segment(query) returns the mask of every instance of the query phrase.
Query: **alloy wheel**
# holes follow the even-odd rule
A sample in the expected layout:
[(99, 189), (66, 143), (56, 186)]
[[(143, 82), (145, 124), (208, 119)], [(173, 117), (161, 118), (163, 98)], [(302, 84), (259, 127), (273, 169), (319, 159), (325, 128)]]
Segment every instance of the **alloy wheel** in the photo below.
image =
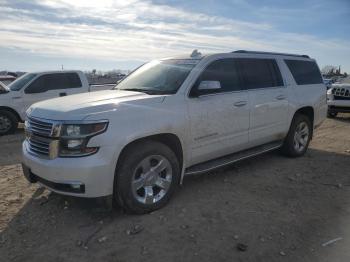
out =
[(296, 151), (301, 152), (306, 148), (309, 138), (310, 131), (309, 130), (308, 124), (304, 121), (301, 121), (297, 126), (295, 130), (294, 139), (294, 147)]
[(152, 155), (143, 159), (136, 167), (133, 174), (132, 181), (132, 192), (137, 201), (143, 204), (154, 204), (161, 200), (165, 196), (169, 190), (172, 180), (172, 167), (169, 161), (164, 157), (160, 155)]

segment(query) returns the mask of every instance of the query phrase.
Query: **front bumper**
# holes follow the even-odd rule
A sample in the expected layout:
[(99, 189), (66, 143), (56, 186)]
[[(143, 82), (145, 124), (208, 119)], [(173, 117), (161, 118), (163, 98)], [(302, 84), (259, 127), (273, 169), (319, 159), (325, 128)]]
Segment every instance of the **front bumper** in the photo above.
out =
[(72, 182), (58, 183), (46, 180), (32, 173), (31, 169), (22, 163), (22, 168), (24, 175), (30, 183), (34, 183), (38, 182), (42, 184), (51, 189), (58, 191), (69, 193), (74, 193), (81, 194), (85, 193), (85, 186), (83, 183), (77, 182)]
[(350, 113), (350, 100), (329, 100), (327, 101), (328, 107), (328, 111), (332, 113)]
[(52, 160), (39, 158), (31, 154), (27, 149), (27, 143), (25, 140), (22, 147), (23, 155), (23, 168), (24, 174), (28, 180), (33, 183), (37, 182), (45, 186), (50, 190), (60, 194), (84, 197), (101, 197), (111, 195), (113, 194), (113, 190), (115, 166), (115, 161), (112, 159), (114, 152), (112, 147), (102, 147), (97, 154), (86, 157), (76, 158), (57, 158)]

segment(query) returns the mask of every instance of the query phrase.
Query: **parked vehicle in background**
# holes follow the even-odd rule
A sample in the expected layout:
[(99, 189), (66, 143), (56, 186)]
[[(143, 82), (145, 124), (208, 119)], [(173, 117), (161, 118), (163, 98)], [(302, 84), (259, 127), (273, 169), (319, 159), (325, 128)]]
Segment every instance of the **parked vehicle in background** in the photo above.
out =
[(25, 118), (25, 111), (34, 103), (52, 98), (87, 92), (96, 91), (107, 89), (111, 89), (112, 85), (98, 85), (90, 86), (83, 72), (79, 71), (48, 71), (46, 72), (38, 72), (25, 74), (13, 82), (8, 87), (8, 89), (0, 94), (0, 135), (3, 135), (13, 133), (16, 129), (19, 122), (23, 122)]
[(331, 88), (327, 91), (328, 114), (328, 117), (332, 118), (336, 117), (338, 113), (350, 113), (350, 84), (333, 84)]
[(85, 197), (97, 197), (113, 195), (114, 199), (127, 211), (135, 213), (145, 213), (163, 207), (186, 175), (202, 173), (250, 157), (280, 148), (283, 153), (291, 157), (301, 157), (307, 149), (315, 128), (325, 119), (327, 110), (325, 86), (315, 60), (303, 55), (256, 52), (241, 51), (203, 56), (196, 52), (189, 56), (157, 60), (143, 65), (123, 80), (112, 90), (54, 99), (38, 103), (29, 108), (25, 125), (27, 139), (23, 142), (23, 172), (31, 183), (39, 182), (57, 193)]
[(0, 75), (0, 82), (1, 82), (5, 85), (7, 86), (12, 83), (12, 82), (16, 80), (16, 77), (12, 75)]
[(327, 90), (331, 88), (333, 83), (333, 80), (331, 79), (323, 79), (323, 81), (326, 86)]

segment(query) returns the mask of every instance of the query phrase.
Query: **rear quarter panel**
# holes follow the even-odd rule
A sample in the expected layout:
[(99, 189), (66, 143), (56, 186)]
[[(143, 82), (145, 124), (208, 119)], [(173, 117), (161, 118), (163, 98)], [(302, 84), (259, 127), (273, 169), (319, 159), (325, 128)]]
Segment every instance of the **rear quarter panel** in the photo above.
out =
[[(281, 58), (279, 62), (280, 67), (283, 73), (288, 90), (289, 102), (289, 122), (291, 123), (292, 119), (294, 115), (297, 110), (303, 107), (312, 107), (314, 110), (314, 127), (319, 126), (326, 117), (327, 113), (327, 91), (326, 87), (323, 83), (319, 84), (301, 85), (297, 85), (297, 84), (288, 68), (288, 67), (284, 61), (284, 58)], [(306, 60), (302, 58), (292, 58), (296, 60)]]

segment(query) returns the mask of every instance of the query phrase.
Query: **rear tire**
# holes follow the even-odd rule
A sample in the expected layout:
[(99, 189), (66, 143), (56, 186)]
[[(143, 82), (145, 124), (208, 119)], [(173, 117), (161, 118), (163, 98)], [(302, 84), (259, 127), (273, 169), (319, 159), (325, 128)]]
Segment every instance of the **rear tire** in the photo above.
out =
[(299, 157), (305, 154), (311, 139), (313, 130), (312, 129), (312, 125), (310, 120), (306, 115), (298, 114), (294, 116), (287, 136), (283, 144), (282, 148), (282, 152), (286, 155), (290, 157)]
[(13, 134), (16, 130), (18, 126), (18, 119), (16, 116), (16, 115), (9, 111), (3, 110), (1, 110), (0, 113), (0, 136), (1, 136), (9, 134)]
[(180, 177), (180, 167), (179, 162), (175, 154), (168, 146), (156, 141), (147, 141), (138, 143), (127, 148), (121, 157), (116, 173), (114, 189), (114, 195), (115, 199), (124, 210), (130, 213), (143, 214), (159, 209), (167, 204), (179, 183)]

